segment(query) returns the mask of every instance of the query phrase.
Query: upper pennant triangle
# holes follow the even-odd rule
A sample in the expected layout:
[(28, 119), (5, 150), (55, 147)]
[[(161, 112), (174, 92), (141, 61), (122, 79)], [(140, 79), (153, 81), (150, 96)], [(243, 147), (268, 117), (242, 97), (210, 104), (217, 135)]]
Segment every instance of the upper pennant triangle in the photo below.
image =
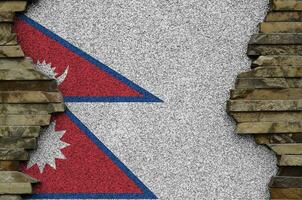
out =
[(17, 33), (20, 44), (25, 54), (33, 59), (35, 63), (37, 63), (46, 67), (52, 67), (48, 71), (53, 70), (54, 75), (62, 81), (59, 86), (60, 89), (64, 96), (65, 102), (161, 102), (161, 100), (102, 63), (98, 61), (41, 25), (24, 15), (18, 15), (15, 26), (15, 30)]

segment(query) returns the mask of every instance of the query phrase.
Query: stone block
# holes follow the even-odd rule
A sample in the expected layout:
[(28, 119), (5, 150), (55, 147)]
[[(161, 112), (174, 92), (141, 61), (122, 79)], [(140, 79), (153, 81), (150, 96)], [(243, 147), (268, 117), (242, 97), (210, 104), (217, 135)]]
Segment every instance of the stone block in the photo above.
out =
[(0, 183), (0, 194), (31, 194), (32, 192), (32, 188), (31, 183)]
[(63, 101), (63, 100), (62, 96), (60, 92), (52, 92), (34, 91), (0, 91), (0, 103), (59, 103)]
[(296, 121), (298, 122), (251, 122), (239, 123), (238, 122), (237, 127), (235, 132), (238, 134), (269, 134), (288, 133), (302, 133), (302, 122)]
[(302, 1), (300, 0), (273, 0), (272, 3), (272, 7), (274, 11), (302, 11)]
[(20, 166), (19, 161), (0, 161), (0, 171), (20, 171)]
[(227, 104), (227, 111), (230, 112), (250, 112), (269, 111), (302, 111), (302, 100), (229, 100)]
[[(302, 45), (302, 34), (298, 33), (292, 34), (288, 33), (290, 34), (283, 33), (283, 34), (274, 33), (276, 34), (258, 34), (252, 35), (252, 36), (249, 43), (251, 45)], [(301, 22), (302, 20), (302, 11), (301, 13)]]
[(20, 46), (18, 45), (14, 45), (16, 46), (0, 46), (0, 58), (13, 58), (24, 57), (24, 54)]
[(38, 183), (39, 181), (21, 172), (15, 171), (0, 171), (0, 183)]
[(267, 22), (301, 22), (302, 20), (302, 12), (296, 11), (286, 12), (282, 12), (282, 11), (280, 12), (269, 12), (266, 17), (265, 20)]
[(262, 45), (251, 45), (251, 43), (248, 47), (247, 55), (250, 56), (270, 55), (302, 55), (302, 45), (268, 45), (270, 44)]
[(25, 80), (31, 80), (36, 81), (41, 80), (39, 81), (50, 80), (54, 80), (37, 71), (33, 69), (0, 69), (0, 81), (5, 80), (18, 80), (16, 81)]
[(282, 176), (297, 177), (302, 177), (302, 167), (297, 166), (299, 167), (284, 166), (286, 167), (279, 167), (279, 172), (278, 170), (277, 176)]
[(269, 184), (269, 187), (272, 188), (302, 188), (302, 177), (298, 177), (284, 176), (276, 176), (272, 178)]
[(28, 154), (25, 150), (20, 148), (21, 149), (14, 149), (4, 148), (0, 148), (0, 160), (5, 161), (9, 161), (13, 160), (18, 161), (24, 161), (28, 160)]
[(17, 45), (17, 38), (15, 33), (13, 33), (9, 35), (1, 35), (0, 33), (0, 45), (4, 45), (8, 46), (9, 45)]
[[(302, 155), (302, 144), (294, 143), (290, 144), (268, 144), (268, 147), (274, 151), (277, 155)], [(302, 185), (302, 182), (301, 183)]]
[(255, 142), (258, 144), (264, 145), (273, 144), (284, 144), (301, 143), (302, 141), (302, 134), (298, 133), (294, 134), (289, 133), (291, 134), (260, 134), (254, 135), (255, 139)]
[(302, 56), (288, 55), (289, 56), (279, 55), (281, 56), (276, 55), (272, 55), (270, 56), (261, 56), (256, 59), (252, 64), (255, 66), (298, 66), (302, 66)]
[(281, 166), (302, 166), (302, 155), (281, 155), (278, 160), (278, 165)]
[(302, 78), (302, 66), (266, 66), (264, 67), (258, 67), (247, 72), (240, 73), (238, 76), (238, 78), (288, 78), (286, 77), (295, 78)]
[(241, 122), (293, 122), (302, 121), (302, 112), (300, 111), (296, 112), (229, 112), (230, 115), (234, 118), (236, 122), (240, 123)]
[(44, 115), (2, 115), (4, 114), (0, 115), (0, 126), (46, 126), (50, 124), (50, 120), (51, 116), (46, 114)]
[(40, 126), (0, 126), (0, 138), (4, 137), (21, 138), (29, 138), (38, 137), (40, 132)]
[(241, 89), (231, 90), (230, 97), (233, 100), (298, 100), (302, 99), (302, 88), (289, 88), (285, 89)]
[(302, 22), (264, 22), (260, 24), (260, 33), (302, 33)]
[(302, 188), (270, 188), (270, 195), (272, 200), (301, 200), (302, 198)]
[(28, 1), (16, 1), (18, 0), (14, 1), (9, 0), (7, 1), (0, 1), (0, 12), (21, 12), (26, 10), (27, 2)]
[(302, 87), (302, 78), (238, 78), (236, 81), (236, 88), (241, 89), (277, 89), (294, 88), (298, 88)]
[(1, 148), (23, 148), (27, 150), (32, 150), (37, 148), (37, 143), (36, 138), (15, 138), (7, 137), (4, 137), (0, 138), (0, 144)]
[(0, 200), (22, 200), (21, 196), (19, 195), (0, 195)]
[(57, 91), (57, 83), (55, 80), (37, 81), (36, 80), (30, 81), (11, 81), (7, 80), (9, 81), (0, 81), (0, 91), (43, 91), (52, 92)]
[(9, 115), (45, 115), (57, 112), (64, 112), (65, 107), (63, 103), (51, 103), (49, 104), (0, 104), (0, 115), (4, 115), (2, 114)]
[(0, 12), (0, 22), (12, 22), (14, 21), (15, 13), (13, 12)]

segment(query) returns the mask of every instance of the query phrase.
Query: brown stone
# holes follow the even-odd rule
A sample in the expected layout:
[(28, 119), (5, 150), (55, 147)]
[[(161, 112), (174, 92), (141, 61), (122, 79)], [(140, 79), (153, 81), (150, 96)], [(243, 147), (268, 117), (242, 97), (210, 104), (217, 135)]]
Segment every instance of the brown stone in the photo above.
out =
[(18, 45), (14, 46), (0, 46), (0, 58), (7, 58), (5, 57), (13, 58), (24, 57), (24, 54), (20, 46)]
[(46, 114), (44, 115), (0, 115), (0, 126), (45, 126), (50, 124), (50, 120), (51, 116)]
[(263, 33), (302, 33), (302, 22), (264, 22), (260, 24), (260, 32)]
[(28, 58), (13, 58), (15, 59), (7, 58), (1, 58), (0, 61), (0, 69), (34, 69), (33, 64), (34, 66), (32, 59)]
[(62, 96), (60, 92), (53, 92), (33, 91), (0, 91), (0, 102), (3, 103), (59, 103), (63, 101), (63, 100)]
[(302, 167), (296, 167), (286, 166), (284, 167), (279, 167), (279, 170), (277, 176), (283, 176), (298, 177), (302, 177)]
[(261, 56), (258, 58), (253, 63), (254, 66), (295, 66), (297, 67), (302, 65), (302, 56), (288, 55), (289, 56), (281, 55), (273, 55), (269, 56)]
[(38, 137), (40, 132), (40, 126), (0, 126), (0, 138), (4, 137), (21, 138), (27, 138)]
[(0, 12), (0, 22), (13, 22), (15, 14), (14, 12)]
[(272, 188), (302, 188), (302, 177), (298, 177), (282, 176), (276, 176), (272, 178), (269, 184), (269, 187)]
[(49, 80), (53, 80), (43, 74), (33, 69), (0, 69), (0, 81), (5, 80), (5, 81), (10, 80), (18, 80), (16, 81), (23, 80), (31, 80), (35, 81), (42, 80), (42, 81)]
[(231, 90), (231, 97), (229, 97), (233, 100), (298, 100), (302, 99), (302, 88), (288, 88), (286, 89), (241, 89)]
[(300, 0), (273, 0), (272, 2), (272, 6), (273, 10), (278, 11), (302, 11), (302, 1)]
[(17, 39), (16, 34), (13, 33), (9, 35), (1, 35), (0, 33), (0, 45), (17, 45)]
[(57, 82), (54, 80), (38, 81), (32, 80), (34, 81), (0, 81), (0, 91), (47, 91), (45, 92), (57, 91)]
[(272, 200), (301, 200), (302, 198), (302, 188), (270, 188), (270, 195)]
[(0, 195), (0, 200), (22, 200), (21, 196), (19, 195)]
[(257, 144), (263, 144), (261, 145), (267, 144), (265, 145), (272, 144), (280, 144), (297, 143), (301, 143), (302, 141), (302, 134), (297, 134), (298, 133), (294, 134), (260, 134), (255, 135), (255, 140)]
[(302, 121), (302, 112), (300, 111), (296, 112), (229, 112), (229, 113), (238, 123), (243, 122), (293, 122)]
[(19, 161), (0, 161), (0, 171), (19, 171), (20, 169)]
[(301, 22), (302, 20), (302, 12), (298, 12), (292, 11), (294, 12), (269, 12), (266, 17), (265, 20), (267, 22)]
[(51, 103), (49, 104), (0, 104), (0, 115), (4, 114), (9, 115), (45, 115), (57, 112), (64, 112), (64, 110), (65, 108), (63, 103)]
[(27, 150), (32, 150), (37, 148), (37, 143), (36, 138), (15, 138), (7, 137), (5, 138), (0, 138), (0, 146), (3, 148), (23, 148)]
[(236, 88), (241, 89), (269, 89), (296, 88), (302, 87), (302, 78), (238, 78), (236, 81)]
[(302, 166), (302, 155), (282, 155), (278, 160), (278, 165), (281, 166)]
[[(302, 34), (298, 33), (293, 34), (289, 33), (288, 34), (284, 33), (280, 34), (277, 33), (273, 34), (258, 34), (252, 35), (252, 36), (249, 43), (251, 45), (302, 45)], [(301, 18), (302, 16), (302, 11), (301, 13)], [(302, 22), (302, 17), (301, 20)]]
[(31, 183), (0, 183), (0, 194), (32, 194), (32, 188)]
[(18, 161), (24, 161), (28, 160), (28, 153), (23, 149), (12, 149), (4, 148), (0, 148), (0, 160), (5, 161), (9, 161), (13, 160)]
[(302, 66), (267, 66), (263, 67), (258, 67), (247, 72), (240, 73), (238, 76), (238, 78), (289, 78), (301, 78), (302, 76)]
[(28, 175), (21, 172), (15, 171), (0, 171), (0, 183), (38, 183), (39, 181), (33, 178)]
[(277, 155), (287, 155), (285, 154), (292, 155), (301, 155), (302, 153), (302, 144), (292, 143), (294, 144), (289, 143), (291, 144), (268, 144), (268, 147), (274, 151)]
[(290, 55), (288, 54), (302, 55), (302, 45), (249, 45), (248, 48), (247, 55), (250, 56), (271, 55)]
[[(11, 35), (12, 33), (12, 31), (13, 23), (5, 23), (1, 22), (0, 25), (0, 35), (1, 37)], [(1, 5), (1, 0), (0, 3)]]
[(229, 100), (227, 104), (227, 111), (230, 112), (248, 112), (267, 111), (302, 111), (302, 100)]
[(6, 1), (0, 1), (0, 12), (18, 12), (25, 11), (27, 5), (27, 1), (21, 1), (10, 0)]
[(239, 134), (269, 134), (288, 133), (302, 133), (302, 122), (297, 121), (299, 122), (251, 122), (239, 123), (237, 124), (236, 133)]

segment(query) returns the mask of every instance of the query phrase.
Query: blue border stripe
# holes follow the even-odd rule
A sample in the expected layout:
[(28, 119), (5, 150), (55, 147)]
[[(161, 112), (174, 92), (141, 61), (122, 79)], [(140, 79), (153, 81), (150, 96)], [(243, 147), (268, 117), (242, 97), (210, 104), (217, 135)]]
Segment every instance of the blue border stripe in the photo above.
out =
[(104, 193), (96, 194), (82, 194), (84, 193), (76, 194), (36, 194), (28, 196), (27, 195), (27, 199), (44, 199), (42, 198), (51, 199), (85, 199), (89, 198), (94, 199), (158, 199), (139, 179), (120, 161), (102, 142), (83, 124), (70, 110), (66, 108), (65, 114), (70, 118), (72, 122), (76, 124), (80, 130), (84, 132), (88, 137), (91, 140), (114, 162), (114, 164), (118, 166), (143, 192), (142, 194), (132, 193), (124, 193), (120, 194), (118, 193), (108, 194)]
[(54, 33), (41, 25), (35, 21), (23, 14), (17, 14), (18, 18), (24, 21), (33, 27), (37, 29), (55, 41), (59, 43), (63, 46), (69, 49), (69, 50), (85, 59), (89, 62), (95, 65), (100, 69), (105, 72), (122, 82), (134, 90), (143, 95), (139, 101), (137, 99), (137, 97), (123, 97), (125, 98), (117, 97), (88, 97), (88, 99), (85, 97), (65, 97), (67, 102), (85, 102), (88, 100), (94, 102), (107, 102), (163, 102), (162, 100), (147, 91), (128, 79), (97, 60), (83, 51), (73, 45)]
[(156, 100), (158, 99), (153, 99), (152, 97), (146, 98), (148, 97), (90, 97), (86, 96), (82, 97), (74, 97), (66, 96), (68, 97), (64, 97), (64, 101), (67, 102), (117, 102), (115, 103), (122, 102), (143, 102), (141, 103), (148, 102), (161, 102)]

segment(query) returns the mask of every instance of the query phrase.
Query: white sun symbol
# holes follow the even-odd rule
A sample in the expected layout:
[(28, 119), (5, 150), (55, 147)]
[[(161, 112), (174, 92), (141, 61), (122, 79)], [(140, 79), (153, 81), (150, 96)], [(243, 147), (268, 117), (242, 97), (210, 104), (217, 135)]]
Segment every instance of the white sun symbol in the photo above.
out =
[(39, 71), (49, 77), (57, 80), (58, 85), (62, 84), (66, 78), (68, 74), (69, 68), (69, 66), (67, 66), (64, 72), (60, 75), (58, 75), (55, 71), (56, 68), (52, 67), (51, 63), (46, 63), (46, 61), (41, 62), (38, 60), (35, 66), (35, 69)]
[(46, 128), (42, 129), (40, 137), (38, 141), (38, 149), (30, 153), (30, 159), (28, 163), (27, 164), (27, 170), (36, 164), (37, 164), (38, 168), (42, 174), (47, 164), (53, 168), (54, 169), (56, 169), (56, 159), (67, 159), (61, 151), (61, 149), (63, 149), (69, 146), (69, 144), (62, 141), (61, 140), (66, 131), (65, 130), (61, 131), (57, 131), (55, 130), (56, 124), (55, 120)]

